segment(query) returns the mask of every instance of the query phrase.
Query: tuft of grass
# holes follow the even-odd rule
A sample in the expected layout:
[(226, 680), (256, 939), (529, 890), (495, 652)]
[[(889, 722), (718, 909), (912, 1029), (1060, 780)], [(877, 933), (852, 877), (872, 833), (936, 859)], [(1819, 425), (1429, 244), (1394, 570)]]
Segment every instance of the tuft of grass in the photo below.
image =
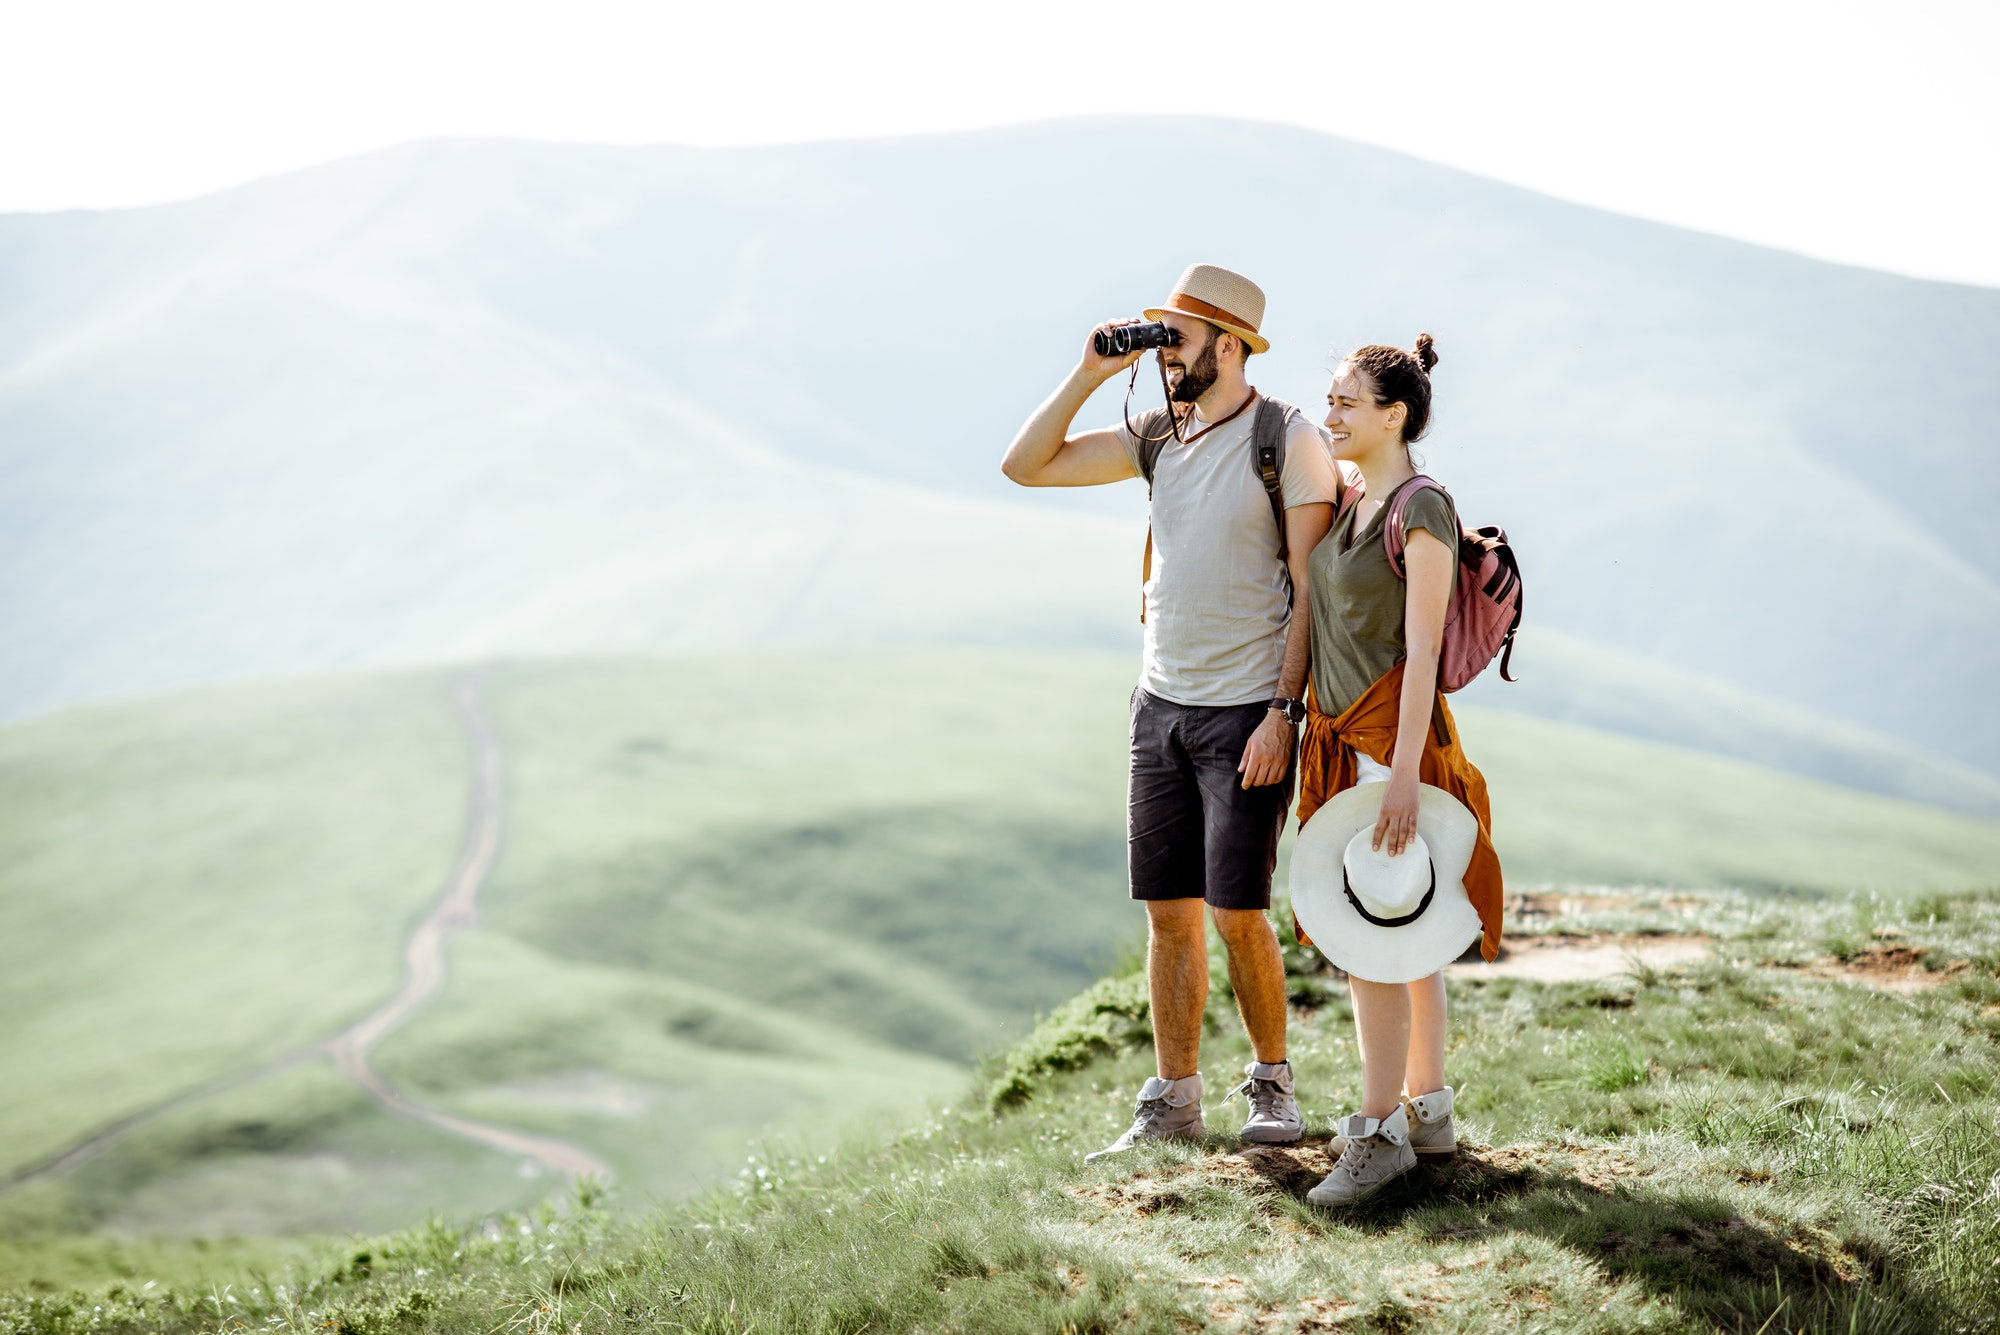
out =
[(1959, 897), (1933, 893), (1914, 897), (1907, 906), (1907, 916), (1913, 921), (1934, 929), (1939, 923), (1948, 923), (1951, 919)]
[(995, 1112), (1024, 1103), (1056, 1073), (1081, 1069), (1097, 1059), (1150, 1042), (1150, 1006), (1146, 975), (1141, 971), (1104, 979), (1053, 1012), (1025, 1039), (1006, 1052), (988, 1086), (984, 1102)]
[(1582, 1064), (1583, 1083), (1587, 1088), (1604, 1093), (1612, 1093), (1644, 1084), (1648, 1076), (1647, 1065), (1623, 1044), (1613, 1044), (1597, 1050), (1584, 1058)]

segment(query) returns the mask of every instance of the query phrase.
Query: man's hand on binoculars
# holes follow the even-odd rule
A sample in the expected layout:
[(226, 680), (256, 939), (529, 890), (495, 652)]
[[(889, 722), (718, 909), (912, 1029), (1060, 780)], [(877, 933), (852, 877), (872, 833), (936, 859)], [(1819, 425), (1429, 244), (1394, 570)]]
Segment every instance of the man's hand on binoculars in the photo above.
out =
[(1101, 355), (1096, 351), (1095, 342), (1098, 334), (1128, 321), (1111, 320), (1100, 323), (1086, 336), (1079, 368), (1106, 381), (1132, 366), (1144, 353), (1143, 348), (1121, 354)]

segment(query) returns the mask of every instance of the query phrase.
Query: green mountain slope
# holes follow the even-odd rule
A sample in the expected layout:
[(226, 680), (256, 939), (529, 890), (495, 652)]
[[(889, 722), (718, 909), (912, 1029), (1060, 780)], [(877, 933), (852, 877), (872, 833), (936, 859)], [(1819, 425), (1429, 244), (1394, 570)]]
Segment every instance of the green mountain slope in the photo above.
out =
[(103, 1123), (225, 1074), (266, 1062), (351, 1022), (395, 986), (406, 925), (434, 895), (459, 841), (465, 790), (463, 748), (437, 676), (239, 688), (56, 716), (0, 731), (0, 1042), (0, 1177)]
[(1460, 714), (1469, 752), (1486, 773), (1492, 793), (1496, 842), (1513, 882), (1718, 885), (1823, 891), (1960, 889), (1993, 886), (2000, 881), (2000, 824), (1783, 775), (1714, 755), (1508, 713), (1468, 710)]
[[(0, 713), (246, 675), (528, 652), (957, 644), (1115, 649), (1130, 644), (1139, 487), (1029, 498), (999, 481), (996, 456), (1095, 320), (1151, 302), (1192, 257), (1234, 263), (1267, 286), (1274, 350), (1255, 369), (1260, 388), (1310, 406), (1323, 394), (1328, 348), (1434, 330), (1441, 346), (1439, 427), (1424, 453), (1476, 520), (1504, 522), (1522, 547), (1534, 623), (1891, 736), (1993, 774), (2000, 727), (1987, 687), (2000, 667), (2000, 562), (1984, 535), (2000, 495), (2000, 387), (1970, 372), (2000, 350), (2000, 294), (1851, 270), (1609, 215), (1307, 132), (1213, 119), (1079, 122), (918, 139), (724, 151), (456, 142), (416, 145), (161, 209), (0, 218), (0, 643)], [(1131, 182), (1175, 179), (1191, 161), (1227, 163), (1235, 208), (1145, 227), (1120, 217)], [(1852, 411), (1853, 388), (1915, 365), (1926, 379), (1886, 420)]]
[(1515, 665), (1518, 681), (1506, 684), (1490, 671), (1465, 690), (1464, 701), (1744, 760), (1848, 788), (1992, 818), (2000, 815), (2000, 781), (1985, 772), (1941, 758), (1921, 748), (1718, 679), (1530, 625), (1521, 631)]
[[(1123, 897), (1123, 746), (1132, 664), (1116, 658), (971, 654), (637, 658), (502, 665), (486, 681), (507, 756), (506, 828), (479, 926), (454, 941), (445, 995), (377, 1050), (378, 1066), (410, 1093), (454, 1112), (573, 1139), (610, 1159), (631, 1191), (677, 1192), (714, 1175), (758, 1127), (823, 1134), (857, 1119), (893, 1118), (958, 1082), (964, 1063), (1074, 992), (1138, 935), (1142, 918)], [(393, 988), (402, 934), (436, 894), (459, 837), (466, 782), (443, 674), (291, 682), (90, 709), (0, 730), (0, 1010), (2, 1176), (170, 1096), (246, 1072), (348, 1024)], [(2000, 824), (1832, 788), (1709, 755), (1478, 708), (1461, 713), (1469, 747), (1492, 781), (1500, 846), (1513, 882), (1787, 885), (1811, 891), (1987, 885), (2000, 861)], [(382, 1227), (423, 1208), (492, 1209), (541, 1192), (509, 1159), (381, 1114), (312, 1060), (189, 1102), (77, 1169), (0, 1197), (0, 1221), (228, 1231)]]

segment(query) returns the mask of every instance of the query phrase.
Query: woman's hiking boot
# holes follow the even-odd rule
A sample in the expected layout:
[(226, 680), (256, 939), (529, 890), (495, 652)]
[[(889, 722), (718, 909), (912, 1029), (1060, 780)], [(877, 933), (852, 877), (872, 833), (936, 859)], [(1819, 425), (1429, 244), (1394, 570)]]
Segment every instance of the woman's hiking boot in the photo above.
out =
[(1245, 1069), (1246, 1079), (1225, 1097), (1245, 1094), (1250, 1107), (1249, 1117), (1240, 1133), (1241, 1139), (1256, 1143), (1289, 1143), (1299, 1140), (1303, 1133), (1303, 1119), (1294, 1093), (1295, 1083), (1288, 1061), (1271, 1064), (1253, 1061)]
[[(1456, 1141), (1453, 1120), (1454, 1090), (1447, 1086), (1437, 1091), (1402, 1101), (1407, 1117), (1411, 1147), (1419, 1159), (1450, 1157), (1456, 1153)], [(1345, 1151), (1347, 1140), (1337, 1134), (1328, 1143), (1327, 1152), (1337, 1159)]]
[(1207, 1135), (1200, 1105), (1204, 1086), (1198, 1073), (1172, 1081), (1156, 1076), (1148, 1079), (1139, 1092), (1134, 1123), (1111, 1146), (1085, 1156), (1085, 1164), (1123, 1152), (1144, 1141), (1171, 1139), (1199, 1139)]
[(1307, 1201), (1320, 1206), (1350, 1206), (1371, 1197), (1390, 1181), (1415, 1167), (1417, 1159), (1410, 1145), (1408, 1118), (1404, 1107), (1400, 1106), (1386, 1118), (1378, 1119), (1353, 1114), (1341, 1119), (1337, 1129), (1347, 1142), (1338, 1162), (1324, 1180), (1308, 1192)]
[(1408, 1115), (1410, 1144), (1415, 1154), (1422, 1159), (1445, 1158), (1454, 1155), (1457, 1147), (1452, 1117), (1454, 1096), (1452, 1087), (1446, 1086), (1436, 1091), (1404, 1100), (1403, 1106)]

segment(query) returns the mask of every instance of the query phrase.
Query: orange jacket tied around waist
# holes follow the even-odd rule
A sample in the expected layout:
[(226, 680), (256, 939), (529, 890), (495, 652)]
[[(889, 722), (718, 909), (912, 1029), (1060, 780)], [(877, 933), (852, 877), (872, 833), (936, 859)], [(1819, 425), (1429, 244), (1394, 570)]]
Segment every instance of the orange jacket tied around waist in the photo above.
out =
[[(1299, 816), (1301, 827), (1332, 796), (1356, 784), (1357, 775), (1356, 751), (1389, 768), (1396, 743), (1404, 667), (1400, 662), (1379, 678), (1345, 711), (1335, 718), (1310, 708), (1301, 740)], [(1432, 726), (1427, 730), (1419, 771), (1420, 781), (1446, 791), (1475, 815), (1479, 832), (1463, 884), (1483, 926), (1482, 955), (1489, 962), (1497, 957), (1502, 929), (1504, 891), (1501, 867), (1491, 839), (1490, 804), (1483, 775), (1463, 754), (1454, 720), (1440, 695), (1435, 698)], [(1301, 942), (1311, 944), (1294, 918), (1294, 927)]]

